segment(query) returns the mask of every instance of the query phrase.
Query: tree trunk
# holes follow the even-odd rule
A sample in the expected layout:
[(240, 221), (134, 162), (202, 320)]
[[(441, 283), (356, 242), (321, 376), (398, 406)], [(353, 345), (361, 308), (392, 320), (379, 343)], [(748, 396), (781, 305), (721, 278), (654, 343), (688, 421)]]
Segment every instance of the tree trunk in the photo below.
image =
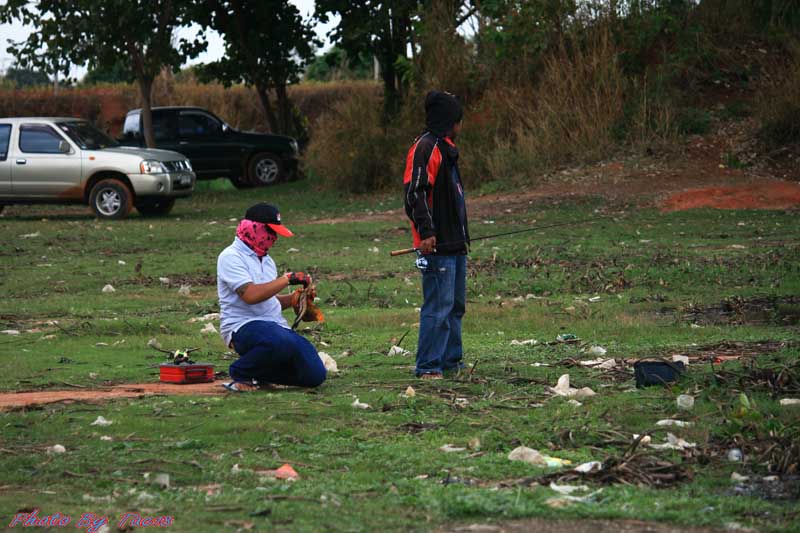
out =
[(279, 124), (280, 129), (277, 133), (287, 135), (291, 135), (292, 123), (292, 103), (288, 96), (287, 90), (285, 85), (278, 85), (275, 89), (277, 100)]
[(268, 123), (270, 131), (274, 133), (278, 132), (278, 123), (269, 98), (268, 90), (265, 86), (257, 85), (255, 89), (260, 101), (263, 111)]
[(156, 146), (153, 131), (152, 117), (151, 100), (153, 79), (146, 76), (138, 75), (137, 82), (139, 88), (140, 94), (142, 125), (142, 133), (144, 137), (145, 146), (149, 148), (155, 148)]

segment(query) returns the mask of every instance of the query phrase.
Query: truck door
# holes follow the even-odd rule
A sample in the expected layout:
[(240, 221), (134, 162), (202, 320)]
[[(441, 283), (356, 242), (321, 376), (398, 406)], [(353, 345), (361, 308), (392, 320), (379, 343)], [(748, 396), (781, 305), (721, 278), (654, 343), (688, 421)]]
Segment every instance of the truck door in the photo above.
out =
[(0, 123), (0, 196), (11, 196), (11, 165), (9, 155), (11, 131), (11, 124), (4, 123)]
[(24, 123), (19, 126), (16, 149), (13, 154), (11, 167), (12, 193), (16, 196), (37, 197), (42, 196), (81, 199), (82, 195), (81, 182), (82, 172), (81, 152), (70, 142), (50, 125), (42, 123)]
[(178, 131), (180, 143), (180, 152), (186, 155), (190, 160), (196, 173), (205, 178), (228, 177), (231, 173), (231, 169), (237, 169), (241, 167), (240, 159), (242, 151), (240, 145), (228, 141), (220, 121), (213, 116), (200, 110), (187, 109), (179, 111), (178, 120)]

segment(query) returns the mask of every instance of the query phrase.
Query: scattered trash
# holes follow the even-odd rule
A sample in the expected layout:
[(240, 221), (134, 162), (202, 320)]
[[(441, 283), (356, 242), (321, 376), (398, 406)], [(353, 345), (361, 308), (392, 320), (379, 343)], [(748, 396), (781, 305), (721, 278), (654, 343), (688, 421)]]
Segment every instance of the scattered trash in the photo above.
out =
[(51, 454), (62, 454), (66, 452), (66, 448), (62, 445), (58, 444), (54, 444), (56, 445), (51, 446), (46, 449), (46, 453)]
[(611, 369), (616, 367), (616, 359), (604, 359), (600, 358), (598, 359), (580, 361), (579, 364), (583, 366), (605, 370)]
[(148, 340), (147, 345), (149, 347), (157, 350), (161, 350), (162, 346), (159, 341), (155, 338), (152, 338)]
[(402, 348), (402, 347), (395, 345), (389, 349), (387, 356), (394, 356), (398, 355), (402, 356), (406, 356), (411, 354), (411, 352)]
[(116, 290), (111, 284), (107, 284), (102, 288), (101, 292), (107, 294), (116, 292)]
[(218, 333), (217, 330), (213, 324), (213, 323), (209, 322), (201, 329), (200, 333), (203, 334), (214, 334)]
[(599, 346), (594, 345), (596, 346), (591, 346), (587, 351), (586, 349), (586, 353), (593, 356), (604, 356), (607, 352), (606, 348)]
[(118, 260), (118, 265), (126, 265), (126, 262), (123, 260)]
[(170, 284), (171, 281), (170, 278), (166, 277), (159, 277), (159, 282), (166, 285)]
[(574, 399), (570, 399), (567, 403), (573, 406), (578, 407), (582, 406), (583, 404), (580, 402)]
[(784, 398), (779, 401), (779, 405), (783, 406), (800, 405), (800, 399), (794, 398)]
[(358, 401), (360, 400), (356, 397), (352, 403), (351, 405), (353, 408), (362, 409), (369, 409), (371, 405)]
[(581, 340), (575, 335), (570, 333), (560, 334), (556, 337), (556, 341), (562, 343), (576, 343)]
[(684, 421), (673, 419), (664, 419), (656, 422), (656, 426), (666, 427), (671, 426), (682, 427), (689, 427), (693, 426), (693, 422)]
[(89, 378), (93, 380), (97, 379), (99, 376), (100, 375), (96, 372), (89, 372), (88, 375)]
[(152, 483), (157, 485), (163, 489), (170, 489), (170, 478), (169, 474), (165, 473), (159, 473), (153, 479)]
[(637, 388), (641, 388), (654, 385), (663, 385), (677, 380), (685, 370), (685, 366), (680, 362), (674, 362), (663, 360), (642, 360), (634, 363), (634, 372)]
[(694, 398), (689, 395), (682, 394), (677, 397), (676, 402), (678, 409), (682, 410), (687, 411), (692, 409), (694, 405)]
[(189, 296), (191, 292), (191, 286), (189, 285), (181, 285), (178, 291), (178, 294), (185, 297)]
[(466, 451), (466, 448), (462, 447), (457, 447), (451, 444), (445, 444), (439, 448), (439, 450), (448, 453), (459, 452)]
[(533, 465), (554, 468), (560, 467), (571, 464), (571, 461), (554, 457), (544, 455), (536, 450), (524, 446), (520, 446), (509, 452), (508, 459), (512, 461), (521, 461)]
[(25, 239), (32, 238), (36, 238), (40, 236), (41, 235), (40, 232), (37, 232), (33, 233), (25, 234), (18, 236), (21, 238)]
[(678, 363), (682, 363), (683, 365), (688, 366), (689, 364), (689, 358), (688, 356), (676, 354), (672, 356), (672, 362)]
[(748, 481), (750, 479), (749, 476), (747, 476), (741, 475), (736, 472), (732, 472), (731, 477), (731, 481), (736, 483), (740, 483)]
[(733, 448), (728, 451), (727, 455), (727, 459), (732, 462), (741, 462), (744, 458), (742, 450), (738, 448)]
[(290, 464), (287, 463), (274, 470), (260, 470), (256, 472), (259, 476), (264, 477), (277, 479), (291, 481), (297, 480), (300, 476)]
[(327, 372), (332, 373), (338, 373), (338, 367), (337, 363), (328, 353), (324, 352), (319, 352), (318, 354), (323, 363), (324, 366)]
[(376, 247), (372, 247), (368, 249), (368, 250), (373, 253), (379, 253), (380, 250)]
[(590, 461), (577, 466), (573, 470), (576, 472), (584, 474), (587, 474), (601, 471), (603, 468), (602, 462), (598, 461)]
[(633, 434), (633, 440), (636, 441), (638, 440), (640, 444), (649, 444), (651, 441), (651, 436), (647, 435), (642, 436), (638, 434)]
[(578, 389), (570, 387), (570, 378), (569, 374), (564, 374), (559, 378), (555, 387), (550, 387), (549, 390), (555, 394), (560, 396), (580, 398), (595, 396), (596, 394), (591, 388), (585, 387)]
[(409, 385), (403, 394), (406, 398), (411, 398), (415, 396), (415, 390)]
[(481, 442), (479, 438), (475, 437), (475, 438), (470, 439), (468, 443), (468, 448), (471, 450), (479, 450), (481, 446)]
[(100, 437), (101, 442), (102, 441), (112, 441), (113, 439), (112, 437), (107, 435), (104, 435)]
[(535, 346), (539, 344), (539, 341), (535, 339), (529, 339), (521, 341), (515, 339), (510, 342), (510, 345), (515, 346)]
[(209, 313), (200, 317), (196, 317), (189, 319), (189, 323), (203, 322), (207, 322), (221, 319), (219, 313)]
[(4, 330), (0, 331), (0, 333), (13, 336), (20, 335), (20, 331), (11, 329), (7, 329), (9, 330)]
[(295, 253), (300, 252), (300, 250), (296, 248), (289, 248), (287, 251), (287, 253)]
[(94, 346), (99, 347), (104, 347), (109, 346), (109, 344), (104, 342), (98, 342), (94, 344), (96, 345)]
[(98, 416), (96, 420), (89, 425), (94, 426), (109, 426), (114, 423), (113, 422), (104, 418), (103, 416)]
[(577, 491), (588, 491), (589, 487), (585, 485), (558, 485), (554, 482), (550, 482), (549, 488), (554, 491), (564, 495), (569, 495)]
[(662, 444), (656, 444), (650, 443), (649, 446), (654, 449), (661, 450), (665, 449), (682, 451), (683, 450), (696, 447), (696, 443), (687, 442), (686, 440), (676, 437), (673, 433), (668, 433), (665, 439), (666, 442)]

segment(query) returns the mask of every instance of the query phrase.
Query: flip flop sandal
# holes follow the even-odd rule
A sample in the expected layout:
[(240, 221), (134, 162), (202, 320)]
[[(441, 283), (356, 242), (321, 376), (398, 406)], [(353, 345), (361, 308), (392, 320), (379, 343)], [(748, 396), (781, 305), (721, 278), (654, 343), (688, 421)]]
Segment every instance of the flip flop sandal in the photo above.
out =
[(228, 383), (223, 383), (222, 386), (230, 392), (241, 393), (250, 392), (254, 391), (240, 389), (238, 386), (240, 384), (251, 385), (256, 386), (252, 383), (240, 382), (230, 382)]

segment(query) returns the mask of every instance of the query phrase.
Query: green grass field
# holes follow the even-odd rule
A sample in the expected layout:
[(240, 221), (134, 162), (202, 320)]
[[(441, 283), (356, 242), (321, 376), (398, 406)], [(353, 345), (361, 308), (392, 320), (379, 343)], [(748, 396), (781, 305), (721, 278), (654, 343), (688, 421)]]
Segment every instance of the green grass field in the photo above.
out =
[[(525, 517), (639, 519), (689, 526), (723, 527), (735, 523), (760, 530), (799, 531), (797, 466), (800, 459), (800, 407), (779, 405), (780, 398), (799, 397), (800, 232), (795, 213), (779, 211), (696, 211), (667, 213), (591, 199), (531, 203), (472, 219), (472, 236), (604, 215), (606, 220), (476, 243), (471, 254), (464, 336), (469, 371), (437, 383), (413, 379), (413, 357), (385, 355), (397, 338), (414, 351), (421, 292), (412, 256), (389, 258), (389, 250), (409, 246), (408, 226), (402, 216), (373, 218), (368, 214), (400, 207), (400, 199), (389, 195), (344, 199), (313, 190), (313, 180), (253, 192), (208, 183), (166, 218), (100, 222), (72, 207), (9, 208), (0, 220), (0, 330), (20, 330), (20, 336), (0, 335), (0, 390), (11, 391), (156, 381), (159, 359), (146, 342), (155, 337), (166, 349), (200, 347), (197, 358), (225, 371), (232, 358), (217, 335), (202, 335), (194, 318), (217, 310), (215, 271), (217, 254), (232, 241), (236, 222), (250, 204), (262, 200), (276, 203), (297, 238), (280, 240), (273, 253), (280, 270), (302, 270), (314, 274), (327, 323), (308, 332), (316, 346), (337, 358), (340, 371), (317, 390), (285, 390), (219, 397), (164, 396), (86, 404), (57, 404), (0, 412), (0, 520), (10, 522), (15, 513), (38, 508), (41, 515), (95, 513), (115, 521), (123, 512), (174, 516), (173, 531), (268, 530), (321, 531), (427, 530)], [(508, 460), (508, 453), (520, 444), (577, 464), (595, 459), (610, 465), (628, 450), (635, 434), (649, 433), (653, 443), (663, 443), (668, 431), (697, 445), (686, 452), (641, 448), (633, 454), (664, 460), (666, 470), (690, 477), (664, 487), (622, 479), (572, 481), (602, 490), (589, 501), (567, 504), (545, 483), (531, 479), (559, 471)], [(617, 360), (688, 353), (722, 353), (722, 342), (739, 342), (725, 353), (753, 352), (756, 356), (717, 364), (695, 362), (677, 385), (637, 390), (627, 364), (610, 373), (574, 365), (596, 344)], [(590, 386), (598, 394), (575, 405), (547, 391), (566, 372), (576, 387)], [(289, 461), (302, 477), (294, 482), (266, 479), (251, 471), (276, 468)], [(682, 392), (695, 396), (694, 410), (679, 413), (675, 399)], [(657, 420), (675, 417), (695, 423), (687, 428), (655, 426)], [(579, 336), (582, 344), (545, 344), (564, 332)], [(342, 223), (311, 223), (311, 219), (351, 215), (364, 215)], [(742, 448), (745, 462), (729, 462), (727, 451)], [(150, 482), (160, 472), (170, 475), (169, 488)], [(736, 490), (731, 472), (751, 477)], [(631, 458), (629, 472), (644, 472), (647, 466)], [(511, 345), (511, 340), (539, 339), (537, 346)], [(114, 422), (106, 427), (89, 425), (100, 415)], [(49, 455), (46, 447), (62, 444), (67, 453)], [(355, 397), (372, 407), (364, 411), (351, 406)], [(192, 285), (189, 297), (177, 294), (180, 284)], [(467, 449), (449, 453), (439, 450), (445, 444)], [(417, 391), (412, 399), (402, 396), (409, 384)], [(773, 473), (782, 477), (774, 483), (760, 481)], [(117, 292), (100, 292), (109, 283)]]

